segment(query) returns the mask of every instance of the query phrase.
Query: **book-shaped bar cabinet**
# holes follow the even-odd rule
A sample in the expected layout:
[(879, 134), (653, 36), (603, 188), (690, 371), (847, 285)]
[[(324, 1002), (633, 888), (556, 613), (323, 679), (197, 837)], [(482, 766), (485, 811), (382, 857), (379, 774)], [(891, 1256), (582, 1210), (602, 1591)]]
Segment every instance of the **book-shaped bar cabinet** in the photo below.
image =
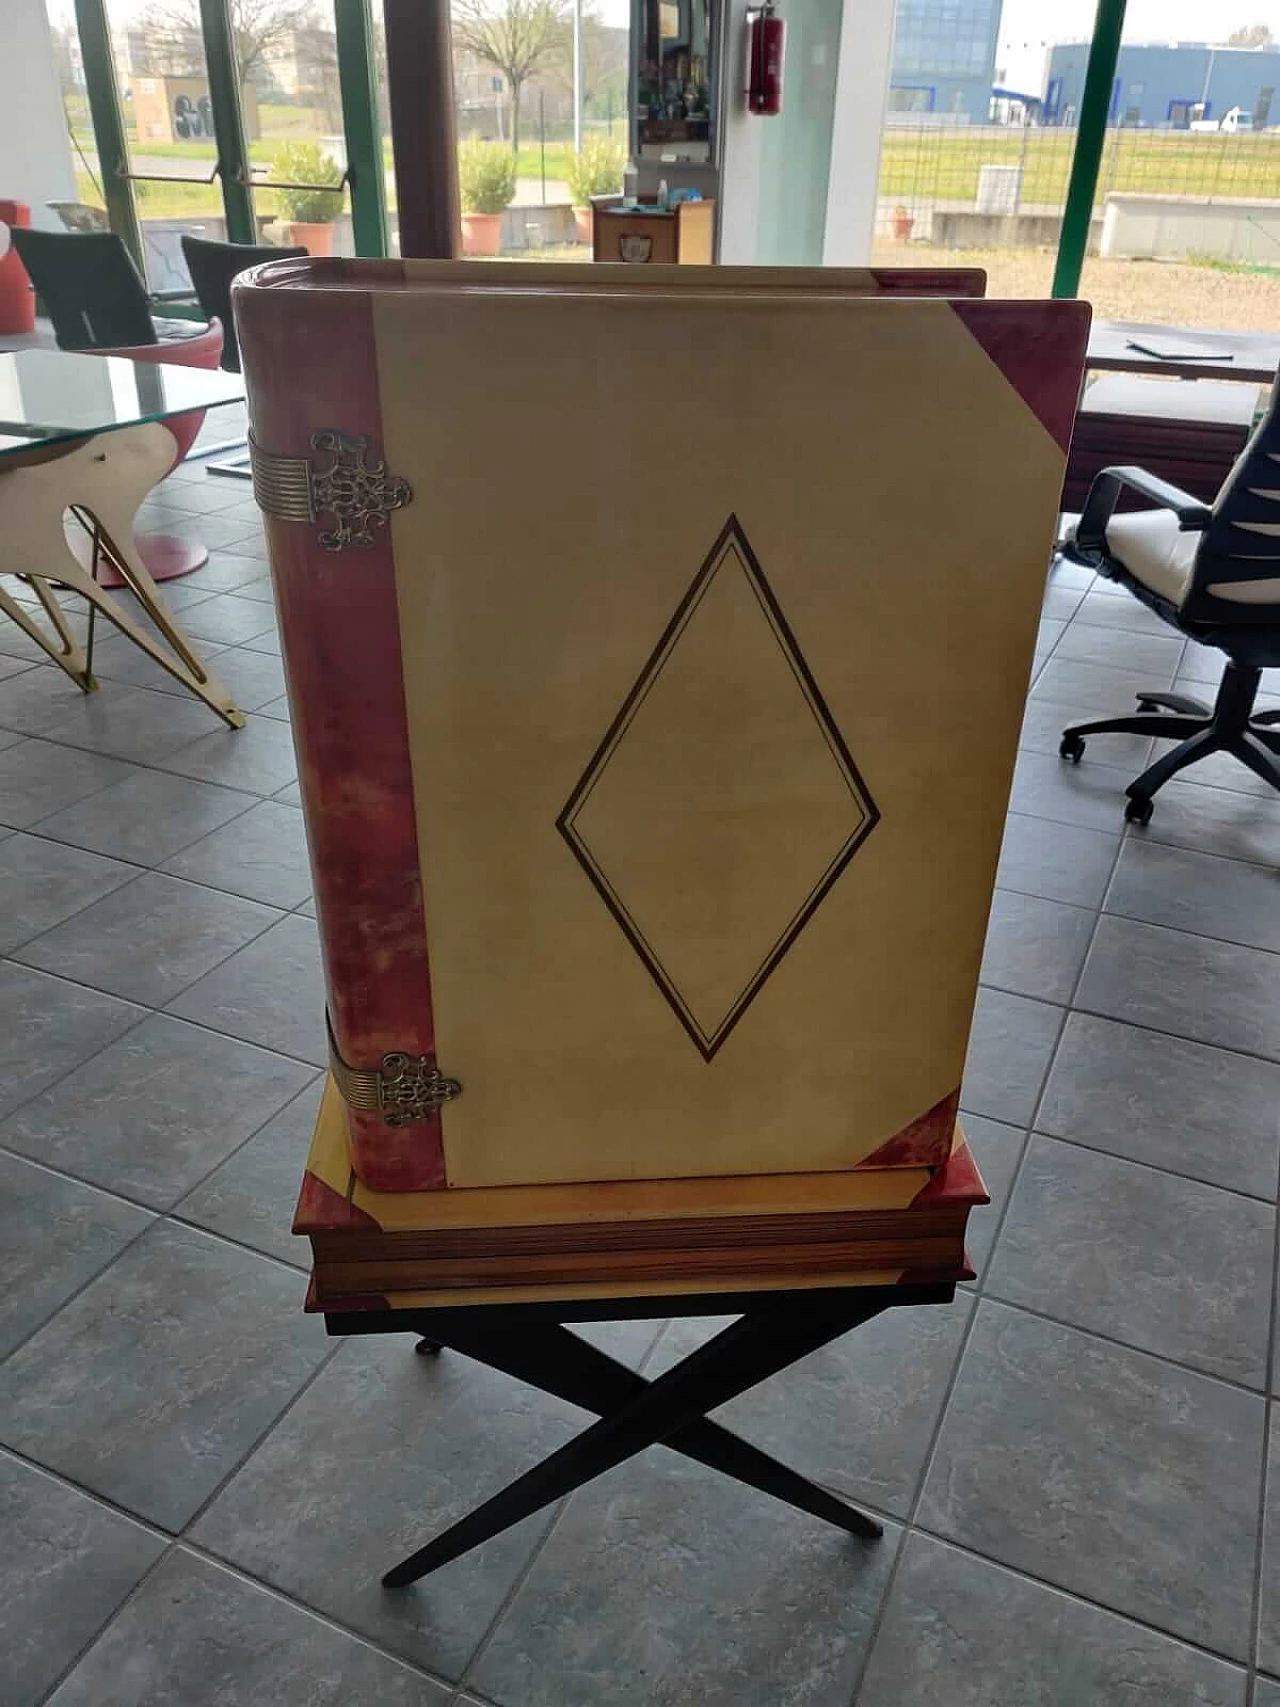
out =
[(972, 273), (950, 298), (908, 297), (873, 274), (564, 268), (297, 260), (249, 273), (236, 288), (258, 498), (266, 517), (326, 977), (332, 1072), (295, 1225), (314, 1239), (317, 1305), (822, 1286), (963, 1272), (963, 1217), (983, 1193), (955, 1118), (988, 911), (1087, 333), (1085, 304), (975, 300)]

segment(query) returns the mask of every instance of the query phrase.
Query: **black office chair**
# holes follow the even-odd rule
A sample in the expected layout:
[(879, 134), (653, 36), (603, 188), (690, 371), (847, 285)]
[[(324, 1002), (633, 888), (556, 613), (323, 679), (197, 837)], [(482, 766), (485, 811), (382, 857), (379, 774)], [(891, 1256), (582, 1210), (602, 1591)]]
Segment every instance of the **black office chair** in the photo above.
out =
[(52, 232), (15, 226), (11, 231), (12, 243), (52, 321), (58, 347), (70, 351), (155, 344), (159, 341), (144, 283), (123, 240), (113, 232)]
[(208, 320), (219, 319), (225, 329), (221, 366), (228, 371), (241, 372), (241, 365), (231, 305), (231, 283), (242, 272), (249, 268), (272, 260), (305, 256), (306, 248), (239, 245), (184, 235), (181, 243), (192, 285), (202, 312)]
[[(1175, 692), (1140, 693), (1136, 714), (1073, 725), (1063, 731), (1061, 755), (1079, 763), (1087, 736), (1109, 732), (1183, 738), (1128, 786), (1125, 818), (1141, 825), (1151, 820), (1154, 794), (1177, 773), (1214, 752), (1227, 752), (1280, 791), (1280, 710), (1254, 710), (1263, 668), (1280, 666), (1280, 380), (1263, 417), (1210, 507), (1138, 467), (1109, 467), (1095, 477), (1073, 539), (1064, 546), (1065, 555), (1117, 581), (1155, 613), (1187, 636), (1225, 651), (1228, 660), (1214, 706)], [(1116, 515), (1116, 505), (1125, 489), (1141, 495), (1159, 508)]]

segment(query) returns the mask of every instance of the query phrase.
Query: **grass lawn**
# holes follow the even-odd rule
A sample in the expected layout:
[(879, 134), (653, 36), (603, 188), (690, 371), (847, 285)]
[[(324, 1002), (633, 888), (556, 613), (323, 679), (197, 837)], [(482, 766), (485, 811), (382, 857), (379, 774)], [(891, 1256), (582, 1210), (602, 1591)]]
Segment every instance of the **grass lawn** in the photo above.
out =
[[(1065, 198), (1075, 138), (1075, 131), (1064, 129), (1007, 130), (996, 127), (952, 129), (922, 127), (916, 130), (888, 130), (883, 140), (880, 173), (881, 197), (971, 201), (976, 198), (980, 168), (986, 164), (1023, 165), (1022, 203), (1060, 204)], [(1108, 133), (1099, 180), (1099, 195), (1107, 190), (1190, 195), (1280, 198), (1280, 133), (1229, 135), (1115, 129)]]

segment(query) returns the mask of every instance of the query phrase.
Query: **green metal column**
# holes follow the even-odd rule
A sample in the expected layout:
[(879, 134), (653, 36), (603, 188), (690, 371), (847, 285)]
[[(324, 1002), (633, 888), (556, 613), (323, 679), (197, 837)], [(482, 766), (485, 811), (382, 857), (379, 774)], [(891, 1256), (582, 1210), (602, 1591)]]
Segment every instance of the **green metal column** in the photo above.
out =
[(251, 245), (257, 241), (239, 78), (228, 0), (200, 0), (200, 14), (228, 240)]
[(1127, 0), (1099, 0), (1080, 108), (1074, 153), (1052, 288), (1054, 298), (1076, 296), (1087, 249), (1095, 191), (1104, 145)]
[(335, 0), (336, 41), (355, 251), (359, 257), (383, 257), (389, 252), (385, 183), (378, 112), (372, 17), (369, 0)]
[(76, 0), (75, 10), (92, 124), (95, 136), (107, 214), (111, 229), (122, 238), (145, 277), (142, 241), (131, 184), (128, 179), (129, 159), (105, 9), (105, 0)]

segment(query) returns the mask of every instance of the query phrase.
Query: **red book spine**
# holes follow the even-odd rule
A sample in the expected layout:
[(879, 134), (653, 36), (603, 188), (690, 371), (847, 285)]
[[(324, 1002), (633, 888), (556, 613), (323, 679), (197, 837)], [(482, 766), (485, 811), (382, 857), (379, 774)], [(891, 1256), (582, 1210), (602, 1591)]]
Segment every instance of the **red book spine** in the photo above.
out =
[[(309, 524), (267, 515), (266, 526), (312, 868), (332, 1036), (340, 1056), (352, 1068), (376, 1070), (386, 1053), (435, 1056), (431, 994), (390, 525), (376, 528), (372, 546), (326, 550), (318, 538), (331, 516)], [(264, 453), (327, 462), (311, 445), (312, 434), (328, 429), (367, 437), (370, 464), (384, 458), (372, 306), (367, 292), (250, 285), (236, 289), (235, 305), (254, 442)], [(379, 1114), (347, 1108), (353, 1167), (362, 1182), (373, 1189), (404, 1191), (446, 1184), (439, 1113), (403, 1126), (388, 1125)]]

